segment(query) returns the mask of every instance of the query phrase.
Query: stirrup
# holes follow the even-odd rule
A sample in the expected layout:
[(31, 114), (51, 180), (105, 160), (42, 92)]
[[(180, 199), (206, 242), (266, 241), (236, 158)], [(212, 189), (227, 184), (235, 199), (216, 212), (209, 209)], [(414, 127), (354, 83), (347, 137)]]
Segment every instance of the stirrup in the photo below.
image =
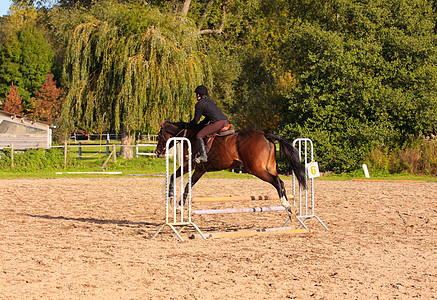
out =
[(207, 162), (207, 157), (205, 156), (201, 156), (201, 155), (199, 156), (194, 159), (196, 163)]

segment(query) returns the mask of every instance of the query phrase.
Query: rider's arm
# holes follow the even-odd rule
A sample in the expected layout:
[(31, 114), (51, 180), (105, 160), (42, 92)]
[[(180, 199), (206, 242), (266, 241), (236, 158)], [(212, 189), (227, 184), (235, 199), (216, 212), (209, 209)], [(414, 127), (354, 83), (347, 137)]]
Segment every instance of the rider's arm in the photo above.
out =
[(206, 125), (210, 122), (209, 118), (206, 117), (198, 124), (202, 126), (202, 127)]
[(200, 101), (196, 103), (195, 108), (195, 113), (194, 117), (189, 124), (189, 126), (193, 126), (197, 124), (199, 121), (203, 113), (203, 107), (201, 102)]

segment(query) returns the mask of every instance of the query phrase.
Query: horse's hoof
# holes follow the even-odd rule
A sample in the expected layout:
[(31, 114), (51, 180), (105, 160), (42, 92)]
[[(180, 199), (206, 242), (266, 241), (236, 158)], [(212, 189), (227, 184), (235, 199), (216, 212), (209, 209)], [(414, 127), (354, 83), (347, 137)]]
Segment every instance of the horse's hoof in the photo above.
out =
[(193, 160), (198, 164), (202, 163), (207, 162), (207, 157), (200, 156), (198, 157), (197, 157)]
[(291, 206), (287, 209), (290, 211), (291, 215), (296, 215), (296, 211), (294, 206), (293, 205), (289, 205)]
[(295, 211), (293, 206), (288, 206), (290, 207), (286, 207), (286, 210), (290, 218), (291, 218), (295, 215)]

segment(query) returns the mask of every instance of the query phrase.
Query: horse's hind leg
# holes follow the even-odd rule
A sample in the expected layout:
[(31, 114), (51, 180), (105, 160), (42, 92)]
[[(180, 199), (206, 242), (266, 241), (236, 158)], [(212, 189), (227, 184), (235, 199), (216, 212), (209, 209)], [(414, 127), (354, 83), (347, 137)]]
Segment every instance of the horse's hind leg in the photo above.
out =
[(289, 202), (286, 192), (284, 182), (277, 176), (279, 183), (282, 195), (283, 196), (279, 195), (281, 202), (281, 203), (287, 210), (290, 216), (290, 217), (295, 214), (295, 209), (293, 205)]
[(279, 198), (281, 202), (281, 205), (285, 207), (290, 216), (294, 213), (294, 209), (293, 207), (288, 200), (286, 193), (285, 187), (283, 182), (279, 177), (278, 175), (274, 175), (270, 173), (266, 170), (251, 170), (249, 173), (256, 176), (264, 181), (268, 182), (274, 186), (277, 191)]
[(291, 217), (294, 213), (294, 208), (289, 201), (287, 197), (287, 196), (284, 183), (280, 178), (279, 176), (271, 175), (274, 179), (274, 182), (271, 184), (274, 185), (277, 190), (279, 196), (280, 202), (281, 200), (281, 205), (285, 207), (290, 216)]
[(276, 176), (275, 181), (278, 182), (277, 187), (275, 184), (275, 186), (277, 189), (280, 201), (281, 201), (281, 205), (286, 209), (290, 217), (291, 217), (294, 215), (295, 211), (293, 205), (292, 206), (288, 199), (283, 181), (278, 177), (280, 176)]

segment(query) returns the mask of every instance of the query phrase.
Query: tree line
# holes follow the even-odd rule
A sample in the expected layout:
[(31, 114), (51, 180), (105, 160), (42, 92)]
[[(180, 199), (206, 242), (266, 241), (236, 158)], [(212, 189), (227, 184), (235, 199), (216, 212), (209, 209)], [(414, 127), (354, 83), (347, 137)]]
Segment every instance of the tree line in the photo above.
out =
[(97, 133), (115, 131), (122, 134), (124, 144), (130, 144), (137, 131), (153, 132), (158, 130), (158, 120), (189, 121), (193, 113), (195, 101), (193, 90), (199, 84), (207, 85), (213, 98), (238, 128), (274, 132), (290, 140), (299, 137), (310, 137), (316, 145), (317, 155), (325, 170), (339, 172), (355, 170), (375, 148), (398, 148), (413, 139), (435, 137), (437, 120), (437, 72), (436, 5), (434, 1), (418, 0), (367, 0), (363, 1), (323, 0), (186, 0), (122, 1), (110, 0), (96, 1), (88, 0), (30, 1), (14, 0), (8, 15), (0, 19), (0, 100), (4, 107), (14, 99), (22, 104), (22, 113), (56, 122), (60, 138), (77, 128)]

